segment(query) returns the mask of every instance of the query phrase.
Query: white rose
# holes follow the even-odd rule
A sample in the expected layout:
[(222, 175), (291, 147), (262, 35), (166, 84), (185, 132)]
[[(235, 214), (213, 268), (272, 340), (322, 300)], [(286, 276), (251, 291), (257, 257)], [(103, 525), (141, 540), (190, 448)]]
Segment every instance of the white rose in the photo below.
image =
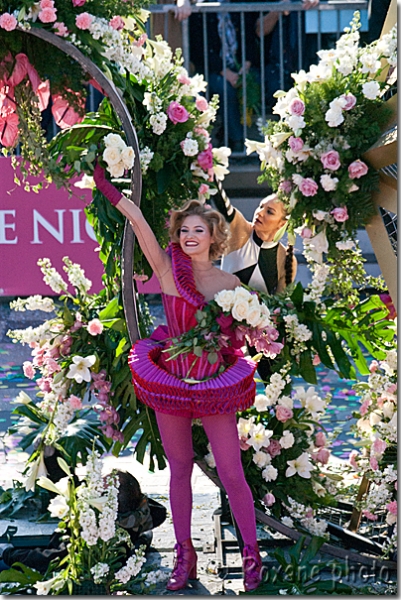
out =
[(248, 316), (249, 310), (249, 304), (247, 300), (240, 300), (236, 302), (232, 308), (231, 313), (235, 320), (240, 321), (246, 321)]
[(115, 165), (119, 163), (121, 159), (121, 150), (116, 146), (109, 146), (104, 150), (103, 154), (103, 158), (107, 163), (109, 167)]
[(323, 174), (325, 175), (321, 175), (320, 180), (321, 185), (323, 189), (327, 192), (334, 191), (337, 187), (339, 180), (338, 178), (333, 178), (329, 175), (327, 174)]
[(249, 302), (251, 300), (251, 296), (250, 292), (243, 287), (239, 286), (235, 288), (234, 293), (234, 303), (240, 300), (245, 300)]
[(122, 139), (120, 135), (112, 133), (111, 133), (104, 137), (104, 142), (107, 147), (116, 147), (122, 150), (126, 147), (126, 145), (123, 139)]
[(234, 291), (232, 290), (222, 290), (222, 291), (216, 294), (214, 298), (217, 304), (221, 307), (224, 312), (229, 312), (233, 306), (234, 302)]
[(344, 120), (343, 114), (341, 108), (340, 110), (336, 109), (330, 109), (326, 112), (325, 117), (325, 119), (329, 127), (338, 127)]
[(119, 178), (123, 176), (124, 175), (125, 167), (123, 162), (122, 161), (114, 165), (112, 165), (107, 169), (109, 172), (112, 178)]
[(362, 85), (362, 92), (364, 96), (368, 99), (372, 100), (376, 99), (379, 94), (380, 90), (380, 86), (378, 82), (374, 81), (370, 81), (365, 83)]
[(258, 412), (265, 412), (270, 404), (268, 398), (263, 394), (257, 394), (255, 398), (254, 405), (254, 406)]
[(133, 167), (135, 159), (135, 154), (133, 148), (130, 146), (124, 149), (121, 153), (121, 159), (126, 169), (130, 169)]
[(264, 303), (260, 307), (260, 311), (261, 317), (258, 326), (259, 329), (263, 329), (268, 327), (272, 325), (272, 322), (270, 316), (270, 312), (268, 308)]
[(281, 396), (278, 400), (278, 404), (287, 407), (285, 408), (293, 409), (293, 401), (291, 397), (287, 396)]
[(306, 125), (304, 117), (302, 116), (291, 115), (287, 120), (288, 124), (293, 131), (295, 132), (299, 129), (303, 129)]

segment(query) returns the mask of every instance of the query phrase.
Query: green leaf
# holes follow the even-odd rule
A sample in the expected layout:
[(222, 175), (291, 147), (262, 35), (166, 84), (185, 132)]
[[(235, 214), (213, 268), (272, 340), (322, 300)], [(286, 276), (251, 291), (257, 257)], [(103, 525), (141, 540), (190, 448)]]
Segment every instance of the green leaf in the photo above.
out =
[(305, 351), (300, 354), (300, 360), (299, 364), (300, 372), (304, 380), (309, 383), (317, 385), (317, 380), (315, 368), (313, 364), (310, 351)]

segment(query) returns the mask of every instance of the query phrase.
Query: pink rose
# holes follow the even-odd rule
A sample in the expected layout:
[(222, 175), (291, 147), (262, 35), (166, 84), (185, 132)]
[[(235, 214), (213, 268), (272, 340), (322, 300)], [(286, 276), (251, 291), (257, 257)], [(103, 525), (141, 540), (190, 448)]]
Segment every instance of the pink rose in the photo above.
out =
[(32, 363), (29, 361), (25, 361), (22, 366), (23, 366), (23, 371), (25, 376), (30, 379), (33, 379), (35, 375), (35, 370)]
[(189, 117), (189, 114), (185, 107), (175, 101), (172, 101), (167, 109), (167, 115), (171, 121), (175, 124), (179, 123), (183, 123), (187, 121)]
[(202, 195), (207, 194), (210, 188), (207, 184), (203, 183), (200, 186), (198, 191), (200, 195)]
[(72, 0), (72, 3), (74, 7), (79, 7), (83, 6), (86, 2), (86, 0)]
[(368, 170), (368, 166), (362, 161), (358, 159), (350, 164), (348, 168), (349, 177), (352, 179), (358, 179), (367, 174)]
[(386, 508), (391, 514), (396, 515), (397, 515), (397, 501), (395, 500), (386, 505)]
[(341, 96), (340, 97), (344, 99), (346, 102), (344, 106), (343, 105), (343, 110), (350, 110), (355, 106), (356, 102), (356, 97), (351, 93), (347, 93), (349, 94), (344, 94)]
[(320, 158), (324, 168), (329, 170), (334, 171), (338, 170), (341, 166), (340, 157), (338, 152), (334, 150), (330, 150), (330, 151), (323, 153)]
[(305, 105), (303, 101), (298, 98), (294, 98), (290, 103), (289, 108), (291, 114), (296, 116), (300, 116), (304, 114), (305, 110)]
[(275, 415), (277, 419), (278, 420), (284, 423), (293, 417), (293, 413), (292, 409), (286, 407), (281, 405), (277, 405)]
[(272, 459), (281, 454), (281, 446), (278, 440), (272, 439), (271, 439), (268, 447), (267, 448), (267, 452), (271, 455)]
[(381, 455), (383, 454), (387, 447), (387, 443), (379, 438), (377, 438), (374, 442), (372, 446), (373, 452), (376, 454)]
[(287, 180), (283, 180), (279, 185), (279, 190), (287, 194), (291, 192), (292, 188), (292, 184), (291, 181)]
[(41, 0), (40, 3), (40, 7), (41, 9), (50, 8), (54, 9), (54, 0)]
[(300, 152), (302, 149), (304, 145), (302, 138), (291, 136), (288, 141), (291, 149), (294, 153)]
[(371, 456), (370, 459), (370, 466), (372, 470), (378, 470), (378, 463), (377, 459), (373, 456)]
[(198, 96), (196, 99), (196, 107), (199, 111), (204, 112), (208, 109), (209, 105), (208, 102), (205, 97), (201, 96)]
[(268, 493), (263, 497), (262, 502), (268, 507), (272, 506), (275, 502), (275, 497), (272, 493)]
[(118, 31), (122, 30), (124, 28), (125, 24), (125, 23), (121, 16), (115, 16), (109, 21), (109, 25), (114, 29)]
[(316, 195), (316, 194), (318, 190), (318, 185), (313, 179), (309, 178), (304, 178), (301, 182), (299, 186), (299, 189), (303, 195), (308, 197)]
[(203, 151), (198, 154), (197, 160), (201, 168), (206, 171), (207, 170), (212, 168), (213, 166), (213, 162), (212, 145), (209, 143), (207, 148)]
[(17, 20), (14, 16), (9, 13), (3, 13), (0, 17), (0, 27), (6, 30), (6, 31), (10, 31), (14, 30), (17, 26)]
[(304, 239), (308, 239), (312, 237), (313, 233), (311, 229), (306, 227), (304, 227), (301, 232), (301, 237)]
[(65, 37), (68, 33), (68, 29), (64, 23), (62, 22), (56, 22), (53, 27), (54, 30), (55, 28), (55, 35), (57, 35), (61, 37)]
[(316, 434), (315, 441), (315, 446), (318, 447), (324, 447), (326, 444), (326, 437), (324, 433), (323, 432), (319, 432)]
[(322, 464), (327, 464), (329, 460), (330, 456), (330, 452), (327, 448), (321, 447), (315, 456), (316, 460), (320, 462)]
[(346, 207), (336, 207), (336, 208), (332, 210), (330, 214), (332, 214), (336, 222), (345, 222), (349, 217)]
[(78, 397), (74, 395), (71, 395), (69, 398), (69, 403), (72, 409), (73, 408), (74, 410), (78, 410), (82, 408), (82, 400)]
[(50, 8), (45, 8), (39, 12), (39, 13), (38, 17), (41, 22), (46, 23), (50, 23), (55, 22), (57, 18), (56, 9), (52, 8), (48, 7)]
[(90, 335), (95, 336), (101, 334), (103, 330), (103, 325), (99, 319), (95, 318), (88, 323), (87, 329), (90, 334)]
[(177, 78), (177, 80), (180, 84), (184, 85), (188, 85), (192, 82), (191, 81), (188, 76), (184, 74), (180, 74)]
[(241, 437), (239, 441), (240, 445), (240, 449), (244, 451), (247, 451), (250, 447), (250, 446), (247, 442), (247, 438)]
[(78, 28), (82, 30), (86, 30), (89, 29), (92, 23), (92, 17), (89, 13), (85, 12), (77, 16), (75, 20), (75, 23)]

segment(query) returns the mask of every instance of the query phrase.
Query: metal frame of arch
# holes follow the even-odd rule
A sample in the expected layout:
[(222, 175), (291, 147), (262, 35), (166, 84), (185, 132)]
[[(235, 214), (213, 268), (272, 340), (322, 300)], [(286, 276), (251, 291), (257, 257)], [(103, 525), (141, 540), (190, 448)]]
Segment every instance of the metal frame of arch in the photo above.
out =
[[(17, 29), (22, 32), (39, 38), (58, 48), (79, 63), (83, 70), (89, 74), (100, 86), (112, 104), (121, 121), (128, 144), (133, 147), (136, 158), (131, 174), (131, 200), (138, 206), (140, 205), (142, 186), (142, 177), (139, 158), (139, 147), (136, 132), (127, 108), (120, 94), (115, 86), (94, 63), (72, 44), (55, 35), (41, 28)], [(126, 221), (123, 239), (121, 272), (122, 270), (122, 290), (124, 311), (130, 338), (132, 344), (140, 337), (138, 323), (138, 317), (133, 276), (133, 250), (135, 242), (135, 235), (128, 221)]]

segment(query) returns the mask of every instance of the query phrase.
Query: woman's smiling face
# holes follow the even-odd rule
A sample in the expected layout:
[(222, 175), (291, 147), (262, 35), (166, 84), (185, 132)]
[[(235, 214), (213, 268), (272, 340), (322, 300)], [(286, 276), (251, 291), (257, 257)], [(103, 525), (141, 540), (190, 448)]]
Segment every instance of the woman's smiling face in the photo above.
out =
[(209, 255), (210, 247), (213, 242), (213, 238), (208, 225), (202, 218), (196, 215), (189, 215), (183, 222), (180, 229), (180, 245), (183, 251), (190, 256), (198, 256), (205, 255), (207, 260)]

